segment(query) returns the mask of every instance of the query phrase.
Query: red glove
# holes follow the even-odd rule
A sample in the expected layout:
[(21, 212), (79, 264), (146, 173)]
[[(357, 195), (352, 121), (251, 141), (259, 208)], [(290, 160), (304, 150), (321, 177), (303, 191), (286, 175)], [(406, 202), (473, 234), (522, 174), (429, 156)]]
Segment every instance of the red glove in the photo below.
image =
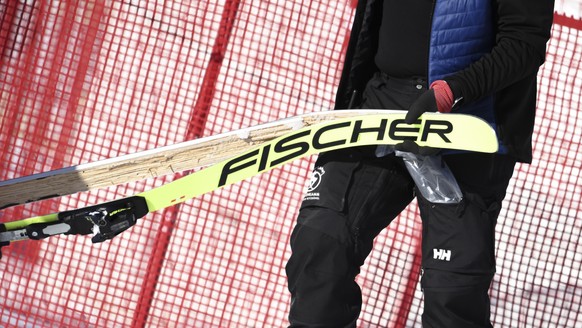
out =
[(451, 111), (454, 101), (454, 97), (452, 91), (449, 86), (447, 82), (443, 80), (436, 80), (430, 85), (430, 89), (433, 89), (438, 111), (442, 113), (448, 113)]

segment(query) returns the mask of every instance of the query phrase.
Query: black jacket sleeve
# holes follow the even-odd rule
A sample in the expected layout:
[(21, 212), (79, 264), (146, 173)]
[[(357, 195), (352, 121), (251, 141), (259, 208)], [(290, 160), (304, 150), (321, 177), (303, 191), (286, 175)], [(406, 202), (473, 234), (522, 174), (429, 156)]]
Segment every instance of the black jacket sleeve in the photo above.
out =
[(345, 109), (350, 108), (352, 104), (357, 105), (361, 100), (361, 92), (367, 83), (378, 69), (374, 62), (374, 56), (376, 55), (377, 47), (378, 34), (381, 22), (381, 16), (383, 5), (383, 0), (359, 0), (358, 3), (350, 37), (350, 41), (346, 54), (340, 81), (337, 91), (335, 109)]
[(497, 0), (495, 9), (497, 22), (496, 27), (496, 43), (491, 52), (465, 69), (450, 76), (445, 79), (451, 87), (455, 98), (463, 97), (463, 103), (471, 102), (496, 92), (526, 77), (536, 74), (539, 67), (545, 60), (546, 44), (549, 39), (553, 16), (554, 0)]

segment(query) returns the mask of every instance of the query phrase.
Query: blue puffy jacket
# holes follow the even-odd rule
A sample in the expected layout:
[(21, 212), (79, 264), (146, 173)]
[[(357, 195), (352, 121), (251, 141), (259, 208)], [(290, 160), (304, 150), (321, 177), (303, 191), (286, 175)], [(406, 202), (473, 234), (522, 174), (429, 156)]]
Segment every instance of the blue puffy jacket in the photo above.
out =
[[(434, 5), (430, 39), (428, 71), (428, 84), (436, 80), (446, 79), (451, 73), (460, 71), (477, 61), (492, 50), (494, 43), (494, 31), (492, 11), (492, 7), (489, 0), (437, 0)], [(481, 117), (496, 128), (497, 126), (495, 119), (494, 110), (493, 96), (489, 95), (481, 99), (456, 108), (455, 112), (468, 113)], [(499, 152), (506, 152), (505, 146), (501, 143)]]

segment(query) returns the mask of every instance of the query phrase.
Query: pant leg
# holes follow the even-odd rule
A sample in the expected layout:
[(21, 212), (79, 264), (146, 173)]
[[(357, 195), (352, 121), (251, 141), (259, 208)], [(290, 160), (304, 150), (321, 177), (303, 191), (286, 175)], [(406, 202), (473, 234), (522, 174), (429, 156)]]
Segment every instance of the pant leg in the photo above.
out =
[(298, 221), (291, 236), (291, 246), (292, 254), (286, 266), (289, 289), (291, 293), (291, 306), (289, 315), (290, 327), (355, 327), (362, 303), (360, 287), (353, 281), (372, 248), (373, 239), (383, 229), (409, 204), (413, 197), (413, 183), (399, 159), (395, 157), (379, 159), (374, 157), (347, 161), (340, 159), (346, 157), (345, 153), (334, 153), (323, 155), (316, 163), (315, 173), (318, 176), (311, 181), (318, 186), (308, 191), (299, 213)]
[(490, 318), (490, 302), (488, 291), (495, 272), (495, 227), (505, 193), (516, 161), (504, 155), (471, 153), (447, 156), (446, 160), (461, 187), (464, 197), (462, 203), (457, 205), (433, 204), (418, 196), (419, 204), (423, 225), (422, 258), (423, 272), (421, 283), (424, 293), (424, 311), (422, 319), (424, 327), (491, 327)]
[[(325, 153), (317, 161), (310, 187), (305, 197), (290, 241), (292, 253), (286, 267), (291, 300), (289, 319), (291, 327), (355, 327), (361, 308), (361, 290), (354, 280), (366, 258), (372, 250), (374, 238), (412, 201), (414, 184), (400, 158), (390, 155), (380, 158), (375, 157), (375, 146)], [(378, 74), (369, 83), (363, 95), (363, 103), (358, 107), (376, 109), (406, 109), (423, 91), (417, 86), (426, 84), (422, 79), (397, 80)]]

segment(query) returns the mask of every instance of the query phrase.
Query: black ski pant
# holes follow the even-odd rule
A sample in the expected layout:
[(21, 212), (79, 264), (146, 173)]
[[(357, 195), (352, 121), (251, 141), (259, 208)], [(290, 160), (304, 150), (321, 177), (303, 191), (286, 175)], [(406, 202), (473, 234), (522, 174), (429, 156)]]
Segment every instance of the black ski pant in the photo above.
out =
[[(311, 185), (304, 198), (290, 242), (292, 253), (286, 267), (291, 303), (289, 317), (290, 327), (355, 327), (362, 304), (361, 290), (354, 280), (372, 249), (374, 239), (415, 198), (414, 184), (401, 159), (392, 154), (379, 158), (375, 156), (374, 147), (360, 147), (321, 154), (316, 162)], [(444, 157), (462, 190), (464, 198), (460, 204), (432, 204), (419, 195), (418, 200), (422, 222), (422, 260), (423, 274), (421, 280), (424, 296), (424, 309), (422, 320), (424, 327), (491, 327), (488, 290), (495, 272), (494, 232), (497, 219), (515, 163), (511, 157), (497, 154), (461, 153)], [(363, 108), (407, 108), (425, 89), (424, 83), (414, 80), (401, 81), (378, 75), (366, 88)]]

